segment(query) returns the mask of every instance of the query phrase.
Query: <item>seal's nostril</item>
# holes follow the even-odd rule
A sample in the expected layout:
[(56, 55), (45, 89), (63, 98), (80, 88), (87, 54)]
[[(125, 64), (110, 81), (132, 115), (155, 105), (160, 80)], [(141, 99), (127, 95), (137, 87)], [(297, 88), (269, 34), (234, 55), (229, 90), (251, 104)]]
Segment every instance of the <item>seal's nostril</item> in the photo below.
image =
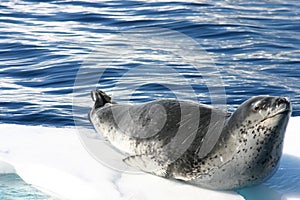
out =
[(278, 106), (282, 104), (288, 104), (289, 103), (289, 99), (284, 97), (282, 98), (278, 98), (276, 101), (276, 105)]
[(278, 105), (279, 104), (287, 102), (285, 100), (285, 99), (281, 98), (277, 100)]

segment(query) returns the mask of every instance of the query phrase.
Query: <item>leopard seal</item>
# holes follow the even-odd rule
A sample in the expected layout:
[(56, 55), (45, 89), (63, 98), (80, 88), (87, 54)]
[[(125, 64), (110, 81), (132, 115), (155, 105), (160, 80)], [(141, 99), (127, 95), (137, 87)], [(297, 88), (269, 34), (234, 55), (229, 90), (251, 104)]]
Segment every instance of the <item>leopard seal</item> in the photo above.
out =
[[(249, 99), (240, 105), (233, 114), (202, 104), (186, 101), (170, 99), (162, 99), (140, 104), (118, 104), (102, 90), (91, 91), (92, 98), (95, 102), (89, 113), (89, 118), (95, 129), (105, 137), (111, 145), (126, 155), (124, 162), (145, 172), (171, 179), (183, 181), (187, 183), (214, 190), (231, 190), (256, 185), (267, 179), (276, 171), (282, 152), (284, 135), (291, 113), (291, 104), (288, 98), (272, 96), (256, 96)], [(184, 133), (182, 138), (177, 143), (172, 141), (181, 127)], [(180, 148), (188, 139), (191, 140), (185, 148)], [(192, 115), (198, 110), (201, 115)], [(221, 133), (215, 134), (219, 129)], [(175, 153), (180, 149), (180, 154)], [(196, 128), (190, 128), (197, 124)]]

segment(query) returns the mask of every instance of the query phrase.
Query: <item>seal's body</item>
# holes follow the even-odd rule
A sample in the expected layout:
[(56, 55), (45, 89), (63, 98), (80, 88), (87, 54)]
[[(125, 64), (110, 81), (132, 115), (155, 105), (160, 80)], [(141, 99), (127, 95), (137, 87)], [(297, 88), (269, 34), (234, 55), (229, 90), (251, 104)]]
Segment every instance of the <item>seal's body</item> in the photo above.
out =
[(115, 147), (128, 155), (124, 162), (143, 171), (167, 178), (181, 180), (210, 189), (235, 189), (260, 183), (272, 174), (276, 169), (282, 153), (282, 147), (285, 130), (291, 113), (291, 106), (288, 99), (279, 97), (263, 96), (253, 97), (242, 104), (232, 115), (221, 110), (192, 102), (166, 99), (154, 101), (137, 105), (117, 104), (102, 91), (92, 91), (92, 97), (96, 103), (88, 115), (96, 130), (102, 134)]

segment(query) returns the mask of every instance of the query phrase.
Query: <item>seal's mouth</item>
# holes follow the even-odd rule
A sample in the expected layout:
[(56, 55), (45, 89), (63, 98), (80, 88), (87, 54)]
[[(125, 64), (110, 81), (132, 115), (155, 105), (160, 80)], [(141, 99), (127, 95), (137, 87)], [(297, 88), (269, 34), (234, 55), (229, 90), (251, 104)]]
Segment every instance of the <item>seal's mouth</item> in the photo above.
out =
[(275, 105), (274, 105), (275, 107), (270, 115), (263, 120), (261, 121), (265, 121), (267, 119), (273, 118), (279, 115), (289, 115), (292, 111), (291, 103), (290, 102), (288, 98), (279, 98), (278, 100), (277, 98)]
[(274, 117), (278, 115), (285, 114), (287, 114), (291, 112), (291, 109), (286, 109), (279, 111), (267, 118), (271, 118)]

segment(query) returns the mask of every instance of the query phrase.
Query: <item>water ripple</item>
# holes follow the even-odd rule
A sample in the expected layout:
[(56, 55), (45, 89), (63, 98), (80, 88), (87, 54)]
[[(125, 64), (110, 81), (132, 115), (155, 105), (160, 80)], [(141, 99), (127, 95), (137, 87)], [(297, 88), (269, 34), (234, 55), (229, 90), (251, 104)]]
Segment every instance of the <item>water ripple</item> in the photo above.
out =
[[(199, 2), (189, 1), (149, 1), (145, 2), (140, 0), (132, 1), (72, 1), (38, 2), (28, 1), (1, 2), (0, 21), (0, 66), (1, 88), (0, 92), (1, 122), (42, 124), (49, 125), (63, 126), (72, 124), (72, 95), (74, 80), (77, 72), (83, 62), (93, 51), (106, 48), (105, 43), (110, 40), (115, 33), (132, 28), (152, 26), (164, 27), (179, 31), (193, 38), (212, 56), (223, 78), (229, 105), (232, 109), (251, 96), (265, 94), (286, 96), (290, 97), (294, 105), (294, 115), (299, 115), (300, 111), (299, 63), (300, 41), (299, 29), (300, 25), (300, 2), (291, 0), (282, 2), (232, 0)], [(141, 60), (137, 63), (125, 60), (117, 65), (108, 65), (108, 70), (100, 81), (101, 88), (111, 91), (119, 77), (134, 67), (147, 64), (151, 60)], [(154, 80), (153, 84), (147, 84), (139, 89), (132, 97), (132, 101), (141, 102), (162, 97), (172, 97), (172, 92), (163, 87), (157, 86)], [(202, 75), (195, 73), (190, 67), (185, 67), (183, 63), (167, 63), (168, 66), (180, 68), (180, 73), (186, 78), (192, 80), (201, 79)], [(114, 89), (120, 100), (125, 99), (124, 92), (134, 86), (144, 74), (137, 74), (127, 79), (134, 85), (120, 86)], [(202, 85), (192, 84), (201, 102), (209, 103), (210, 99), (207, 88)], [(97, 73), (93, 76), (97, 78)], [(159, 66), (159, 63), (153, 64)]]

